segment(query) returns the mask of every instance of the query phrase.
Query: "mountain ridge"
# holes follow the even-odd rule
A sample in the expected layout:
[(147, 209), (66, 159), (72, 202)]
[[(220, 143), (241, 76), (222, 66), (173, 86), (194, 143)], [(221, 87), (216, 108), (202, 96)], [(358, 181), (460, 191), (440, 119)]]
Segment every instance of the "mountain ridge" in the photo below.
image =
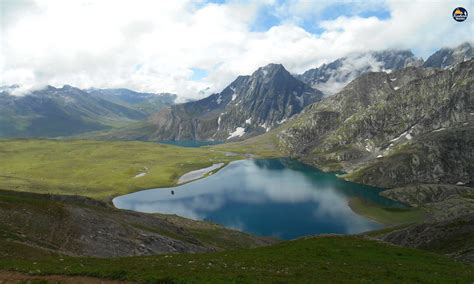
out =
[[(0, 88), (0, 137), (52, 137), (76, 135), (81, 133), (109, 129), (145, 119), (150, 112), (147, 103), (156, 109), (159, 104), (172, 104), (176, 96), (168, 95), (154, 98), (152, 94), (143, 94), (140, 102), (127, 102), (111, 90), (106, 94), (101, 94), (104, 90), (88, 92), (68, 85), (58, 88), (50, 86), (20, 95), (11, 95), (20, 86), (14, 85)], [(122, 89), (137, 95), (142, 94), (128, 90)]]
[[(217, 140), (224, 141), (229, 140), (242, 139), (264, 133), (282, 123), (292, 116), (298, 113), (306, 106), (322, 98), (322, 93), (312, 88), (295, 78), (280, 64), (269, 64), (256, 70), (252, 75), (239, 76), (221, 92), (197, 101), (175, 105), (152, 115), (148, 122), (139, 126), (130, 133), (121, 132), (106, 134), (109, 139), (117, 138), (123, 135), (130, 137), (140, 137), (146, 140)], [(138, 133), (147, 128), (148, 134)]]
[(415, 182), (443, 182), (453, 184), (458, 182), (467, 183), (472, 182), (472, 159), (474, 150), (468, 141), (473, 141), (472, 130), (474, 107), (472, 92), (474, 60), (460, 63), (449, 69), (436, 69), (416, 67), (407, 68), (388, 74), (383, 72), (366, 74), (353, 81), (339, 93), (310, 106), (301, 114), (291, 121), (289, 126), (279, 134), (280, 144), (288, 153), (318, 167), (329, 170), (343, 170), (349, 173), (344, 177), (353, 181), (383, 187), (399, 186)]

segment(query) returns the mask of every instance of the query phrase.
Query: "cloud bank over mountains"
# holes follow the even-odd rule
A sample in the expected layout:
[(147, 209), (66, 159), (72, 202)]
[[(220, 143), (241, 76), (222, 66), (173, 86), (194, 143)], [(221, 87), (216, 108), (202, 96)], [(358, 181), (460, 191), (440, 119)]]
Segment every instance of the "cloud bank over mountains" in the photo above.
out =
[[(463, 6), (469, 11), (473, 10), (473, 1), (461, 1), (454, 3), (450, 1), (307, 1), (299, 0), (277, 1), (268, 0), (211, 2), (205, 1), (46, 1), (6, 0), (0, 2), (1, 22), (0, 85), (20, 84), (25, 89), (49, 85), (60, 86), (68, 84), (83, 88), (95, 87), (100, 88), (125, 87), (148, 92), (168, 92), (178, 94), (182, 100), (200, 98), (211, 92), (219, 91), (240, 74), (249, 74), (258, 67), (272, 62), (281, 63), (291, 72), (299, 73), (352, 53), (388, 49), (412, 49), (416, 56), (427, 56), (436, 49), (445, 46), (451, 47), (472, 39), (472, 18), (460, 23), (452, 20), (451, 13), (455, 6)], [(202, 74), (196, 77), (195, 70), (200, 70)]]

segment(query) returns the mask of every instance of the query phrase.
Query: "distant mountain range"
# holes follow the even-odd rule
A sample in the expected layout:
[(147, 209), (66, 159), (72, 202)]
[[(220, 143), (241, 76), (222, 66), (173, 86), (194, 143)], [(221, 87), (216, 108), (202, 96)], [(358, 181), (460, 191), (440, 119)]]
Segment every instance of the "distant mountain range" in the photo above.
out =
[[(353, 54), (309, 70), (300, 75), (291, 75), (281, 64), (270, 64), (257, 70), (251, 76), (239, 76), (220, 93), (213, 94), (201, 100), (174, 105), (177, 95), (141, 93), (125, 89), (92, 89), (82, 90), (69, 86), (61, 88), (48, 87), (22, 96), (14, 96), (10, 94), (12, 88), (0, 88), (0, 137), (46, 137), (69, 136), (94, 131), (104, 131), (93, 133), (90, 137), (106, 139), (149, 140), (153, 141), (168, 140), (210, 140), (225, 141), (240, 140), (267, 132), (284, 123), (310, 105), (321, 100), (325, 96), (336, 94), (353, 80), (371, 72), (383, 72), (389, 74), (402, 70), (420, 70), (411, 67), (440, 68), (448, 68), (473, 57), (472, 45), (467, 42), (455, 48), (443, 48), (436, 52), (424, 62), (406, 50), (393, 50)], [(427, 71), (415, 71), (410, 75), (416, 77), (418, 73)], [(403, 80), (412, 80), (405, 76)]]
[(388, 73), (408, 67), (417, 67), (421, 66), (426, 67), (441, 68), (445, 68), (470, 59), (474, 57), (473, 49), (471, 43), (464, 43), (455, 48), (443, 48), (437, 51), (424, 62), (421, 58), (416, 58), (410, 50), (392, 50), (362, 53), (352, 54), (343, 58), (338, 59), (328, 64), (324, 64), (317, 68), (310, 69), (300, 75), (296, 75), (297, 78), (328, 95), (335, 94), (351, 81), (359, 76), (368, 72), (386, 72)]
[(68, 136), (91, 131), (103, 130), (126, 125), (132, 122), (145, 119), (150, 113), (158, 110), (163, 107), (173, 104), (176, 96), (168, 94), (161, 94), (157, 95), (134, 92), (126, 89), (95, 89), (86, 91), (66, 85), (62, 89), (49, 86), (43, 89), (34, 91), (21, 96), (14, 96), (10, 94), (19, 86), (0, 87), (0, 137), (49, 137)]
[(423, 60), (415, 57), (411, 51), (405, 50), (391, 50), (387, 51), (352, 54), (346, 57), (338, 59), (328, 64), (324, 64), (317, 68), (308, 70), (300, 75), (296, 75), (297, 78), (313, 87), (318, 89), (329, 95), (337, 93), (339, 91), (352, 80), (367, 72), (379, 72), (377, 71), (390, 72), (412, 66), (422, 66)]
[[(282, 124), (294, 115), (302, 111), (304, 107), (322, 99), (324, 94), (329, 95), (342, 89), (352, 80), (370, 72), (380, 72), (389, 73), (412, 67), (423, 67), (423, 60), (414, 57), (410, 51), (392, 51), (372, 52), (352, 55), (307, 71), (301, 75), (292, 75), (280, 64), (271, 64), (260, 68), (250, 76), (240, 76), (220, 93), (214, 94), (202, 100), (172, 106), (152, 115), (148, 120), (134, 126), (105, 133), (98, 135), (104, 139), (134, 139), (158, 141), (163, 140), (218, 140), (223, 141), (240, 140), (266, 132)], [(449, 59), (444, 61), (455, 64), (472, 57), (472, 49), (465, 48), (471, 44), (464, 44), (454, 49), (441, 49), (427, 60), (433, 61), (433, 56), (442, 51), (448, 54)], [(320, 91), (315, 87), (322, 88), (325, 92)]]

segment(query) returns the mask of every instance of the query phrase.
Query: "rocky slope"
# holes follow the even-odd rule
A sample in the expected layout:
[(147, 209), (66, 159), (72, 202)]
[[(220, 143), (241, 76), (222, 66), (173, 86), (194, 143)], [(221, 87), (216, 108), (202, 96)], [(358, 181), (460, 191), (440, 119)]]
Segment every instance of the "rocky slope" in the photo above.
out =
[(444, 254), (457, 260), (468, 262), (474, 262), (474, 214), (464, 215), (452, 219), (439, 221), (431, 221), (418, 224), (414, 224), (402, 229), (396, 230), (378, 237), (380, 240), (402, 246), (428, 250)]
[(313, 87), (318, 89), (329, 95), (339, 91), (351, 81), (359, 76), (368, 72), (373, 72), (382, 71), (389, 72), (412, 66), (419, 66), (423, 64), (422, 60), (415, 57), (411, 51), (407, 50), (388, 50), (386, 51), (372, 52), (353, 54), (343, 58), (338, 59), (330, 63), (321, 65), (320, 67), (308, 70), (302, 74), (297, 76), (297, 78)]
[(233, 140), (245, 138), (266, 132), (284, 122), (294, 115), (300, 112), (304, 107), (321, 99), (323, 93), (314, 89), (295, 78), (280, 64), (271, 64), (260, 68), (250, 76), (240, 76), (220, 93), (212, 95), (202, 100), (176, 105), (161, 111), (151, 117), (148, 122), (135, 127), (107, 134), (107, 139), (119, 138), (123, 139), (162, 140)]
[(403, 246), (425, 249), (445, 254), (458, 260), (474, 262), (474, 188), (470, 187), (439, 184), (422, 184), (383, 191), (380, 195), (416, 207), (421, 208), (428, 213), (426, 221), (420, 224), (414, 224), (392, 230), (377, 237), (378, 239)]
[(426, 67), (445, 68), (453, 65), (473, 58), (474, 54), (473, 48), (471, 43), (467, 42), (453, 48), (443, 48), (437, 51), (427, 59), (423, 66)]
[(144, 94), (114, 90), (97, 90), (88, 92), (69, 86), (58, 88), (49, 86), (43, 89), (34, 91), (20, 96), (12, 94), (18, 86), (13, 86), (9, 88), (0, 88), (0, 137), (48, 137), (67, 136), (85, 132), (106, 129), (116, 126), (122, 126), (129, 123), (145, 119), (150, 111), (150, 102), (155, 102), (153, 107), (159, 109), (157, 104), (164, 99), (163, 103), (169, 105), (172, 97), (155, 96), (151, 97), (151, 94)]
[(0, 240), (7, 240), (45, 249), (62, 254), (77, 256), (112, 257), (184, 252), (206, 252), (232, 248), (249, 248), (274, 243), (276, 240), (255, 237), (235, 231), (225, 229), (217, 225), (189, 220), (175, 216), (155, 214), (146, 214), (114, 209), (103, 203), (83, 197), (67, 196), (43, 195), (28, 193), (22, 193), (0, 190)]
[(348, 172), (345, 178), (358, 182), (384, 187), (402, 186), (416, 182), (433, 183), (443, 182), (452, 184), (473, 182), (474, 136), (473, 125), (474, 119), (473, 74), (474, 61), (470, 60), (445, 70), (415, 67), (406, 68), (388, 74), (383, 72), (369, 73), (361, 76), (349, 84), (339, 93), (310, 106), (300, 115), (288, 123), (286, 129), (279, 134), (279, 145), (289, 153), (321, 168), (329, 170), (343, 170)]
[(474, 188), (466, 186), (459, 186), (443, 184), (420, 184), (386, 190), (380, 193), (380, 195), (393, 200), (398, 201), (413, 207), (422, 208), (428, 213), (427, 218), (430, 221), (440, 221), (452, 219), (462, 216), (474, 214)]

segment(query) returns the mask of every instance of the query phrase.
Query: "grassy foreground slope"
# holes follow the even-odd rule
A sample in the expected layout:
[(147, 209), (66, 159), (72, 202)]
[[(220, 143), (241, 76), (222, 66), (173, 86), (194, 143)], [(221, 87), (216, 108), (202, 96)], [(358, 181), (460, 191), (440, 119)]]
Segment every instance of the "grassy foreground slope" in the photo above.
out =
[(169, 253), (184, 253), (221, 251), (226, 249), (251, 248), (276, 243), (275, 239), (255, 237), (238, 231), (231, 230), (215, 224), (191, 220), (173, 215), (157, 214), (148, 214), (116, 209), (102, 202), (83, 197), (63, 195), (50, 195), (8, 191), (0, 190), (0, 239), (5, 239), (49, 250), (58, 254), (66, 254), (72, 256), (111, 257), (136, 256), (151, 255)]
[(112, 258), (107, 259), (70, 257), (59, 255), (0, 238), (0, 270), (12, 270), (40, 275), (57, 274), (80, 275), (154, 283), (162, 282), (173, 283), (324, 283), (332, 282), (359, 283), (363, 282), (388, 283), (471, 283), (474, 278), (474, 266), (455, 262), (445, 257), (419, 250), (404, 248), (352, 236), (344, 237), (317, 237), (284, 242), (273, 246), (251, 249), (245, 249), (215, 253), (181, 254), (141, 257)]
[[(103, 199), (113, 195), (123, 194), (147, 188), (174, 186), (181, 175), (187, 172), (209, 166), (214, 163), (225, 162), (242, 158), (241, 156), (226, 156), (224, 152), (207, 148), (185, 148), (161, 144), (141, 142), (110, 142), (77, 140), (67, 141), (43, 140), (0, 140), (0, 189), (41, 193), (66, 194), (80, 195), (99, 199)], [(137, 177), (141, 172), (146, 175)]]

